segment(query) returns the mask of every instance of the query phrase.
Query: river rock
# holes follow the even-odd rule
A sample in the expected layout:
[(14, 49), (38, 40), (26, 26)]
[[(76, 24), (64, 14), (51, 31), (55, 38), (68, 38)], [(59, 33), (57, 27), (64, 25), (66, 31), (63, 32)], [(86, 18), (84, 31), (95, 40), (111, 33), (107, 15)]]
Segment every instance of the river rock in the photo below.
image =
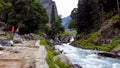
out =
[(120, 56), (120, 49), (114, 49), (116, 50), (112, 50), (111, 52), (116, 54)]
[(97, 54), (100, 56), (107, 57), (116, 58), (120, 58), (120, 56), (116, 54), (108, 52), (101, 52)]
[(53, 45), (61, 45), (63, 43), (69, 43), (71, 38), (72, 37), (66, 35), (64, 36), (60, 36), (53, 39), (50, 39), (48, 42), (48, 44)]
[(77, 64), (75, 64), (74, 63), (73, 68), (83, 68)]
[(0, 38), (0, 44), (3, 46), (9, 46), (13, 45), (13, 43), (5, 38)]
[(3, 46), (0, 44), (0, 50), (4, 50)]
[(59, 59), (64, 63), (67, 65), (73, 66), (72, 65), (72, 63), (67, 56), (63, 55), (58, 55), (53, 58), (58, 59)]
[(71, 37), (67, 35), (63, 36), (59, 36), (58, 38), (61, 42), (62, 43), (66, 43), (70, 42)]
[(16, 33), (15, 33), (13, 38), (13, 42), (18, 43), (22, 43), (23, 40), (22, 39), (20, 35)]

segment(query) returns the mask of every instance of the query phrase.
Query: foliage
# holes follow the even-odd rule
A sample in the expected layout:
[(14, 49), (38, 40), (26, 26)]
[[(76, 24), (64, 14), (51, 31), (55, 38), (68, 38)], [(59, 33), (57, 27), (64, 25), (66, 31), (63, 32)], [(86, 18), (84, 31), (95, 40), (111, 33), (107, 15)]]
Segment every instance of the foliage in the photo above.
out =
[[(83, 41), (79, 44), (83, 46), (85, 45), (87, 45), (86, 46), (90, 44), (88, 43), (92, 43), (92, 41), (96, 39), (100, 34), (99, 30), (98, 32), (94, 32), (88, 35), (88, 38), (83, 39)], [(86, 44), (86, 43), (87, 43), (87, 44)]]
[(89, 33), (92, 29), (97, 28), (95, 29), (99, 28), (100, 19), (99, 14), (99, 7), (98, 3), (95, 2), (97, 1), (91, 0), (79, 0), (78, 3), (78, 8), (74, 8), (72, 12), (71, 11), (71, 16), (73, 20), (73, 22), (72, 20), (69, 26), (69, 28), (73, 28), (76, 29), (78, 33), (80, 33), (84, 32)]
[[(120, 35), (119, 35), (116, 37), (112, 39), (112, 42), (104, 45), (97, 45), (93, 43), (95, 42), (92, 42), (98, 38), (100, 38), (100, 34), (101, 35), (99, 31), (98, 32), (94, 32), (89, 34), (88, 36), (88, 33), (86, 39), (85, 36), (87, 35), (81, 34), (80, 34), (76, 36), (80, 38), (76, 38), (74, 42), (71, 44), (77, 44), (81, 47), (87, 49), (96, 49), (104, 51), (111, 51), (111, 50), (120, 48), (120, 43), (119, 45), (120, 39)], [(81, 39), (81, 41), (77, 40), (80, 39)], [(97, 40), (99, 41), (102, 39)]]
[[(0, 37), (3, 37), (8, 39), (11, 40), (13, 39), (14, 34), (9, 32), (4, 32), (0, 30)], [(2, 35), (2, 33), (3, 33), (3, 34)]]
[[(37, 32), (40, 28), (40, 30), (45, 29), (43, 28), (47, 25), (45, 24), (48, 23), (48, 17), (46, 11), (40, 3), (35, 0), (7, 0), (3, 1), (4, 4), (8, 3), (8, 4), (5, 8), (4, 6), (2, 11), (1, 9), (1, 13), (4, 15), (7, 15), (3, 17), (5, 17), (5, 22), (10, 25), (14, 25), (15, 27), (15, 29), (19, 29), (19, 32), (23, 34), (24, 33)], [(4, 14), (4, 9), (6, 9), (6, 11)], [(10, 4), (10, 8), (9, 6)]]
[[(100, 39), (105, 39), (101, 37), (101, 32), (97, 32), (95, 31), (103, 28), (100, 29), (100, 28), (102, 24), (102, 23), (106, 25), (110, 25), (115, 28), (112, 30), (116, 29), (117, 31), (115, 32), (118, 32), (120, 26), (120, 22), (119, 9), (118, 10), (119, 6), (118, 5), (116, 5), (120, 3), (120, 1), (116, 0), (115, 1), (113, 0), (79, 0), (78, 3), (78, 8), (74, 9), (73, 10), (71, 13), (71, 17), (77, 22), (73, 22), (68, 26), (71, 28), (72, 28), (76, 29), (78, 33), (76, 37), (74, 42), (72, 43), (78, 45), (83, 48), (95, 49), (96, 48), (100, 50), (109, 51), (114, 48), (117, 47), (119, 47), (119, 39), (114, 40), (116, 39), (114, 38), (113, 37), (112, 42), (105, 45), (102, 45), (102, 40)], [(103, 30), (107, 28), (109, 28), (104, 26)], [(107, 20), (107, 24), (106, 22)], [(74, 25), (75, 23), (75, 27)]]
[(55, 38), (56, 35), (60, 33), (64, 32), (64, 28), (62, 24), (61, 25), (62, 21), (60, 16), (58, 16), (56, 20), (53, 22), (51, 26), (49, 36), (50, 34), (51, 38)]
[(41, 45), (44, 45), (46, 48), (48, 53), (48, 57), (46, 59), (49, 66), (49, 68), (71, 68), (67, 65), (66, 65), (59, 60), (55, 60), (54, 58), (56, 55), (57, 54), (53, 51), (52, 47), (51, 47), (47, 44), (47, 40), (45, 38), (41, 37), (40, 39), (41, 43), (40, 41)]
[(66, 30), (62, 33), (61, 33), (56, 36), (68, 36), (75, 37), (77, 33), (76, 30), (70, 30), (68, 29)]
[(112, 0), (99, 0), (100, 7), (101, 6), (103, 6), (105, 12), (107, 12), (107, 13), (112, 11), (114, 14), (117, 8), (117, 1), (115, 0), (116, 1)]
[(69, 29), (76, 29), (77, 24), (76, 20), (72, 20), (68, 26)]
[(113, 16), (111, 19), (107, 20), (111, 23), (115, 23), (120, 22), (120, 16), (119, 15), (115, 15), (117, 16)]
[(78, 19), (77, 18), (77, 10), (79, 9), (75, 8), (74, 8), (71, 13), (70, 17), (74, 20)]

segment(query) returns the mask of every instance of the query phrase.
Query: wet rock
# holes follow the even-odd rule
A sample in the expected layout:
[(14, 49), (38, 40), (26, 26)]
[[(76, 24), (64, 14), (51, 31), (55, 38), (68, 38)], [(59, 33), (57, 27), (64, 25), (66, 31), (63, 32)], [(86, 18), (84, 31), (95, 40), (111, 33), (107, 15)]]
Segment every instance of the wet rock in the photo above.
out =
[(3, 46), (0, 44), (0, 50), (4, 50)]
[(77, 64), (75, 64), (74, 63), (73, 68), (83, 68)]
[(66, 43), (70, 42), (71, 37), (66, 35), (64, 36), (59, 36), (58, 38), (61, 42), (62, 43)]
[(120, 49), (116, 49), (112, 51), (111, 52), (116, 54), (120, 56)]
[(61, 45), (63, 43), (69, 43), (71, 38), (72, 37), (65, 35), (67, 36), (60, 36), (53, 39), (50, 39), (48, 42), (48, 44), (53, 45)]
[(10, 46), (14, 44), (9, 40), (8, 40), (5, 38), (0, 38), (0, 44), (3, 46)]
[(108, 52), (102, 52), (97, 54), (100, 56), (113, 58), (120, 58), (120, 56), (116, 54)]
[(61, 45), (62, 44), (61, 41), (57, 40), (59, 39), (53, 39), (55, 40), (51, 39), (48, 41), (48, 44), (52, 46), (53, 48), (54, 46), (52, 45)]
[(16, 33), (15, 33), (13, 38), (13, 42), (18, 43), (22, 43), (23, 40), (22, 39), (20, 35)]

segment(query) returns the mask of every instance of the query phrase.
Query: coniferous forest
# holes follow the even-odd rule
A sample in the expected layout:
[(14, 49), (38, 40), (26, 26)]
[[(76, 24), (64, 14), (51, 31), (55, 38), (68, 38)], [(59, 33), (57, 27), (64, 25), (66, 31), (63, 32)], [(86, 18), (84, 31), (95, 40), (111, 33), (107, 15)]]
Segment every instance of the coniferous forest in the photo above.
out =
[(78, 46), (79, 47), (94, 49), (109, 51), (111, 51), (119, 47), (119, 43), (115, 41), (119, 41), (119, 39), (115, 39), (119, 37), (119, 33), (120, 19), (120, 3), (119, 5), (120, 1), (118, 0), (113, 0), (115, 1), (111, 0), (79, 0), (78, 5), (78, 7), (73, 9), (71, 13), (72, 20), (70, 24), (69, 23), (69, 28), (72, 29), (73, 29), (77, 30), (77, 34), (78, 33), (76, 37), (76, 41), (73, 42), (73, 44)]

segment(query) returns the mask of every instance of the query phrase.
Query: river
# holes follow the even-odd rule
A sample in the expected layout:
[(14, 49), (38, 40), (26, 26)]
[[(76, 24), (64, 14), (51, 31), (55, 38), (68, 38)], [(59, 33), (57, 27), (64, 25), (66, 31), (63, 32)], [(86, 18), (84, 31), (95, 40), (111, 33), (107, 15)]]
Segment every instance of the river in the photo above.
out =
[(55, 45), (55, 49), (60, 50), (58, 51), (62, 51), (62, 54), (66, 55), (68, 58), (69, 56), (69, 58), (72, 63), (72, 64), (76, 64), (82, 66), (82, 68), (120, 68), (120, 59), (111, 58), (98, 56), (97, 53), (101, 52), (96, 50), (91, 50), (83, 49), (71, 46), (70, 44), (74, 39), (72, 38), (70, 43), (60, 45)]

